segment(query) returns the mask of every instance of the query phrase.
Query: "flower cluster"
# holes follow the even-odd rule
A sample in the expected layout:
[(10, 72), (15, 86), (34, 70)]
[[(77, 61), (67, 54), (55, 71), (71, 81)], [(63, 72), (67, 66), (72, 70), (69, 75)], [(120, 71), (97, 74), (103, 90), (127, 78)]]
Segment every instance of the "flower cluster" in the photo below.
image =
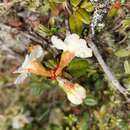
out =
[(54, 47), (60, 50), (63, 50), (60, 60), (60, 63), (56, 66), (59, 66), (54, 70), (47, 70), (40, 62), (43, 58), (45, 54), (42, 48), (38, 45), (33, 47), (32, 51), (31, 51), (30, 55), (26, 55), (25, 60), (22, 65), (15, 73), (20, 73), (20, 74), (16, 80), (15, 83), (17, 84), (23, 82), (24, 79), (31, 73), (38, 75), (39, 75), (53, 79), (56, 79), (61, 87), (65, 92), (66, 93), (68, 98), (72, 103), (77, 105), (82, 103), (84, 98), (86, 97), (86, 92), (84, 88), (80, 85), (76, 83), (74, 84), (69, 81), (65, 79), (60, 77), (61, 74), (63, 69), (75, 58), (73, 57), (87, 58), (92, 56), (92, 51), (91, 49), (87, 47), (86, 42), (84, 39), (80, 39), (80, 37), (76, 34), (71, 34), (67, 36), (64, 41), (63, 41), (56, 36), (52, 36), (51, 40), (53, 44), (53, 48)]

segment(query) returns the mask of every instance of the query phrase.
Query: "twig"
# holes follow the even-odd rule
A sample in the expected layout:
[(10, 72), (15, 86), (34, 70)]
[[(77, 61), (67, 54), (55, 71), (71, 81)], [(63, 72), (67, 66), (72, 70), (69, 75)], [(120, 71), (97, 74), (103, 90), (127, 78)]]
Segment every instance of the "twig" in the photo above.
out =
[(111, 71), (109, 67), (107, 66), (99, 52), (98, 49), (94, 43), (95, 42), (91, 42), (93, 41), (87, 39), (88, 43), (88, 44), (93, 51), (94, 55), (98, 61), (106, 75), (107, 75), (109, 81), (110, 80), (114, 86), (112, 87), (116, 88), (121, 94), (123, 94), (126, 98), (128, 93), (127, 91), (119, 82)]
[(31, 40), (41, 44), (43, 44), (43, 41), (37, 38), (26, 32), (23, 32), (21, 31), (22, 34)]
[(127, 100), (128, 100), (128, 96), (127, 98), (128, 93), (127, 89), (124, 88), (116, 78), (114, 74), (113, 74), (108, 66), (107, 66), (100, 53), (98, 50), (97, 46), (95, 45), (93, 40), (95, 40), (95, 28), (100, 21), (102, 21), (102, 20), (107, 13), (109, 5), (111, 2), (108, 0), (103, 3), (103, 8), (99, 8), (97, 7), (94, 12), (93, 17), (93, 19), (91, 25), (89, 39), (85, 39), (88, 41), (88, 44), (93, 51), (94, 55), (101, 66), (106, 75), (107, 75), (109, 81), (110, 80), (112, 83), (114, 88), (116, 88), (120, 93), (124, 95)]
[(10, 88), (14, 88), (17, 87), (13, 84), (15, 83), (8, 83), (1, 86), (0, 84), (0, 89)]

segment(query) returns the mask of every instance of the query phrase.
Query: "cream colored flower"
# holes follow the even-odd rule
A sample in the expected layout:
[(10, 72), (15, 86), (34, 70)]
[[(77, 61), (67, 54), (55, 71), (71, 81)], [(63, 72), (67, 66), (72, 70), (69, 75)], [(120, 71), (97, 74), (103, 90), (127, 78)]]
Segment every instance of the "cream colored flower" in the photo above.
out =
[(58, 49), (63, 50), (63, 53), (62, 53), (60, 62), (55, 74), (57, 76), (61, 73), (64, 68), (65, 67), (70, 63), (75, 56), (77, 57), (84, 58), (91, 57), (92, 55), (92, 51), (91, 49), (87, 47), (86, 41), (84, 39), (80, 39), (80, 37), (76, 34), (71, 34), (67, 36), (64, 41), (63, 41), (57, 37), (56, 36), (52, 36), (51, 40), (53, 44), (53, 46), (57, 48)]
[(33, 73), (39, 75), (45, 76), (49, 76), (50, 73), (42, 66), (40, 62), (43, 58), (44, 57), (44, 53), (42, 47), (38, 45), (37, 45), (33, 47), (33, 49), (29, 55), (26, 55), (25, 59), (21, 67), (20, 67), (13, 73), (20, 73), (20, 74), (15, 81), (15, 84), (19, 84), (21, 83), (28, 77), (29, 73)]
[(58, 49), (65, 51), (70, 51), (68, 52), (75, 53), (73, 54), (77, 57), (84, 58), (91, 57), (92, 55), (92, 51), (91, 49), (87, 47), (86, 41), (84, 39), (80, 39), (80, 37), (76, 34), (71, 34), (67, 36), (64, 41), (63, 41), (56, 36), (52, 36), (51, 40), (55, 48), (56, 47)]
[(16, 115), (14, 118), (13, 116), (12, 123), (12, 128), (17, 129), (23, 128), (26, 124), (30, 123), (32, 119), (26, 116), (28, 115), (25, 114), (20, 114)]
[(67, 80), (60, 77), (57, 77), (57, 80), (59, 84), (65, 92), (67, 95), (68, 100), (72, 103), (76, 105), (82, 104), (84, 99), (86, 98), (86, 90), (80, 85), (76, 83), (74, 84)]

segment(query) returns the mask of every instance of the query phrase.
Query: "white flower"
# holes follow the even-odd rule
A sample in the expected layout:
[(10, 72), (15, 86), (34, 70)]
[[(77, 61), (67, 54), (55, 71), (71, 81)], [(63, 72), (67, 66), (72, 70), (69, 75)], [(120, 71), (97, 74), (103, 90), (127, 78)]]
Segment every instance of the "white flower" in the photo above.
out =
[(58, 76), (57, 80), (59, 84), (63, 89), (67, 95), (68, 100), (72, 103), (76, 105), (82, 104), (84, 99), (86, 98), (86, 90), (80, 85), (76, 83), (74, 84), (67, 80), (59, 77)]
[(14, 73), (20, 73), (20, 74), (15, 81), (15, 84), (18, 84), (23, 82), (27, 77), (29, 73), (28, 69), (27, 69), (30, 65), (31, 61), (35, 60), (36, 58), (39, 62), (40, 61), (43, 59), (44, 55), (44, 53), (42, 47), (38, 45), (36, 45), (35, 47), (34, 45), (32, 52), (31, 51), (30, 55), (26, 55), (25, 59), (23, 63)]
[(32, 121), (32, 118), (27, 117), (27, 115), (25, 114), (20, 114), (16, 115), (14, 118), (13, 116), (12, 123), (12, 128), (17, 129), (23, 128), (24, 126)]
[(92, 51), (91, 49), (87, 47), (86, 42), (84, 39), (80, 39), (80, 37), (76, 34), (69, 34), (65, 39), (64, 41), (63, 41), (57, 37), (56, 36), (52, 36), (51, 40), (53, 44), (53, 46), (57, 48), (58, 49), (63, 50), (63, 52), (61, 56), (60, 62), (57, 69), (55, 73), (56, 76), (58, 76), (67, 65), (72, 61), (75, 56), (82, 58), (84, 58), (91, 57), (92, 55)]
[(82, 58), (84, 58), (91, 57), (92, 55), (92, 51), (91, 49), (87, 47), (86, 42), (84, 39), (80, 39), (80, 37), (76, 34), (68, 34), (70, 35), (66, 36), (65, 40), (63, 41), (56, 36), (52, 36), (51, 40), (55, 48), (56, 46), (56, 48), (64, 51), (68, 51), (75, 54), (75, 56)]

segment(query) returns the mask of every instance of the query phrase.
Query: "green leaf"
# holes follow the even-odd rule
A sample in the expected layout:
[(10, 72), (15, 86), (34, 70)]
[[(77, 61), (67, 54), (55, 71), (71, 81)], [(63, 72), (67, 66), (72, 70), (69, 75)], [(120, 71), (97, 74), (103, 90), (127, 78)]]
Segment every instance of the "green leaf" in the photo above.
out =
[(121, 49), (115, 52), (115, 54), (116, 56), (122, 58), (122, 57), (126, 57), (130, 56), (130, 51), (125, 49)]
[(40, 86), (36, 84), (34, 84), (30, 87), (33, 87), (31, 88), (31, 92), (34, 96), (38, 96), (42, 94), (43, 92), (43, 88)]
[(69, 64), (68, 69), (71, 74), (72, 75), (76, 77), (81, 77), (79, 76), (85, 75), (88, 69), (88, 62), (86, 60), (80, 59), (76, 59), (74, 60)]
[(120, 130), (129, 130), (128, 125), (129, 127), (129, 124), (123, 121), (119, 124), (119, 126)]
[(53, 86), (51, 82), (49, 80), (41, 78), (38, 78), (38, 75), (37, 77), (35, 76), (30, 77), (32, 78), (31, 82), (32, 80), (30, 87), (31, 85), (31, 91), (34, 96), (39, 96), (47, 89), (52, 87)]
[(70, 0), (70, 3), (75, 7), (77, 7), (81, 1), (82, 0)]
[(90, 16), (89, 15), (85, 9), (80, 9), (76, 11), (77, 18), (82, 21), (82, 22), (86, 24), (90, 24), (91, 20)]
[(118, 9), (116, 8), (111, 8), (108, 12), (108, 17), (111, 17), (109, 18), (116, 16), (118, 12)]
[(89, 106), (94, 106), (98, 104), (98, 102), (96, 98), (92, 96), (90, 96), (86, 97), (86, 99), (84, 101), (85, 104)]
[(124, 20), (122, 20), (122, 25), (123, 29), (125, 29), (129, 27), (130, 25), (130, 17), (129, 17)]
[(35, 0), (31, 0), (31, 2), (30, 0), (28, 4), (28, 8), (30, 11), (34, 11), (34, 13), (39, 6), (40, 4), (40, 2)]
[(80, 129), (78, 130), (88, 130), (89, 128), (89, 113), (86, 113), (86, 111), (83, 115), (83, 119), (80, 125)]
[(126, 74), (130, 74), (130, 65), (128, 61), (127, 60), (124, 62), (124, 66), (125, 72)]
[(88, 12), (90, 12), (94, 11), (94, 5), (90, 2), (84, 1), (81, 5), (80, 7), (83, 8)]
[(77, 21), (77, 17), (76, 13), (73, 13), (69, 18), (69, 25), (72, 33), (73, 32), (80, 34), (82, 32), (82, 28), (83, 24), (82, 21), (78, 20)]
[(49, 36), (52, 34), (49, 28), (45, 27), (45, 26), (41, 24), (37, 27), (36, 31), (39, 35), (44, 37)]
[(58, 11), (57, 5), (54, 0), (48, 0), (49, 2), (50, 7), (51, 11), (51, 15), (53, 16), (57, 16), (59, 13), (59, 9)]
[(127, 0), (121, 0), (121, 4), (124, 4), (126, 1)]
[(48, 60), (44, 62), (45, 66), (51, 69), (57, 68), (56, 67), (57, 62), (55, 60), (51, 59)]

